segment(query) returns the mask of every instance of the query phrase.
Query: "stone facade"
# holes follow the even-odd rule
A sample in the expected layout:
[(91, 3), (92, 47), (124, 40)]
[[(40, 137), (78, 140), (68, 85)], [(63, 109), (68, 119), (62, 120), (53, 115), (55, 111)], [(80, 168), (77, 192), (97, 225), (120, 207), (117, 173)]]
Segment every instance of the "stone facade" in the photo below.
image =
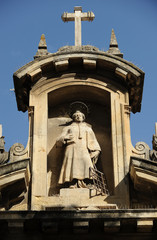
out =
[[(106, 204), (129, 205), (130, 203), (128, 175), (132, 148), (130, 137), (130, 110), (134, 112), (140, 111), (144, 77), (144, 73), (139, 69), (122, 58), (108, 53), (102, 52), (92, 47), (79, 47), (66, 47), (54, 54), (38, 57), (32, 62), (19, 69), (14, 75), (14, 79), (18, 109), (24, 111), (31, 108), (30, 119), (30, 127), (31, 137), (29, 137), (29, 152), (32, 152), (32, 168), (33, 172), (32, 199), (31, 209), (41, 209), (46, 207), (47, 201), (50, 206), (57, 202), (54, 194), (58, 194), (57, 180), (61, 163), (61, 153), (55, 146), (57, 137), (61, 134), (63, 128), (70, 119), (68, 115), (69, 103), (80, 100), (86, 103), (90, 106), (90, 113), (88, 117), (88, 123), (92, 125), (102, 151), (98, 164), (101, 171), (105, 174), (108, 184), (110, 196), (102, 197), (102, 203), (105, 199)], [(102, 205), (101, 201), (97, 205)]]
[[(93, 46), (79, 46), (81, 45), (61, 47), (56, 53), (48, 53), (45, 36), (42, 35), (37, 53), (33, 61), (27, 64), (14, 73), (14, 82), (18, 111), (28, 111), (29, 121), (29, 132), (28, 143), (25, 149), (21, 144), (14, 144), (6, 154), (4, 147), (4, 136), (0, 137), (0, 209), (2, 213), (0, 221), (7, 229), (27, 232), (32, 234), (33, 228), (41, 238), (40, 231), (49, 237), (54, 231), (56, 235), (62, 231), (70, 231), (69, 237), (72, 237), (71, 233), (83, 232), (87, 238), (94, 239), (91, 235), (93, 226), (102, 238), (106, 234), (111, 239), (125, 237), (131, 239), (126, 231), (139, 238), (143, 237), (145, 232), (149, 232), (148, 236), (154, 237), (157, 230), (156, 226), (157, 216), (157, 211), (149, 206), (156, 208), (157, 163), (156, 132), (153, 138), (153, 150), (145, 143), (141, 142), (136, 144), (135, 148), (131, 145), (130, 130), (130, 112), (135, 113), (141, 111), (141, 106), (144, 78), (144, 72), (131, 63), (123, 59), (123, 55), (119, 50), (117, 41), (113, 30), (112, 31), (109, 51), (104, 52)], [(89, 180), (86, 174), (86, 179), (77, 179), (82, 181), (88, 180), (96, 181), (89, 187), (84, 181), (84, 187), (71, 188), (67, 185), (58, 184), (60, 174), (63, 167), (63, 160), (66, 156), (64, 151), (69, 144), (74, 144), (72, 131), (62, 140), (64, 147), (58, 147), (58, 139), (60, 139), (65, 128), (69, 129), (73, 121), (69, 113), (70, 105), (75, 102), (82, 102), (88, 107), (88, 115), (86, 119), (86, 128), (82, 120), (77, 122), (77, 132), (81, 140), (87, 134), (86, 144), (95, 138), (99, 148), (91, 148), (87, 146), (84, 150), (77, 148), (77, 156), (84, 158), (83, 151), (88, 155), (92, 156), (98, 151), (97, 157), (93, 171), (94, 175), (89, 175)], [(103, 183), (107, 192), (99, 191)], [(88, 138), (88, 131), (92, 132), (94, 137)], [(76, 109), (82, 114), (81, 109)], [(81, 132), (85, 135), (80, 137)], [(146, 209), (141, 209), (144, 205)]]

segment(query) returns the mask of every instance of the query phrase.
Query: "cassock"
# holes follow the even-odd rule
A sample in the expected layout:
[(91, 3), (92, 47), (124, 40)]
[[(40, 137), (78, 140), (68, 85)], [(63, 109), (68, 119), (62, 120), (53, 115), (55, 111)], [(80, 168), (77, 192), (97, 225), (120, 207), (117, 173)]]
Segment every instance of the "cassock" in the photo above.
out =
[[(63, 143), (64, 146), (65, 144), (65, 152), (62, 166), (58, 183), (62, 184), (65, 182), (70, 182), (74, 179), (77, 179), (82, 180), (86, 178), (89, 178), (89, 168), (94, 166), (93, 165), (90, 155), (93, 151), (101, 151), (101, 150), (94, 133), (91, 127), (89, 126), (84, 122), (73, 122), (71, 125), (64, 128), (62, 133), (57, 142)], [(65, 141), (65, 136), (70, 133), (74, 136), (71, 140)]]

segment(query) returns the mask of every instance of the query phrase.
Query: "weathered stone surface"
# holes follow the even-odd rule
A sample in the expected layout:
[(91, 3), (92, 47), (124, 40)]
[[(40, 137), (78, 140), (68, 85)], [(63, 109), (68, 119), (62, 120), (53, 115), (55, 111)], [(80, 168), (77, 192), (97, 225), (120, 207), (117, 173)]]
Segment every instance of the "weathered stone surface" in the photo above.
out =
[[(70, 72), (62, 74), (62, 76), (42, 79), (33, 86), (30, 93), (30, 106), (34, 106), (34, 111), (31, 115), (30, 120), (30, 125), (33, 129), (31, 139), (33, 139), (31, 146), (36, 145), (29, 151), (33, 154), (32, 169), (33, 174), (32, 195), (32, 200), (31, 207), (36, 210), (45, 209), (45, 206), (54, 207), (64, 206), (65, 201), (71, 201), (67, 199), (61, 199), (53, 194), (59, 194), (58, 180), (63, 158), (60, 149), (56, 148), (56, 138), (61, 135), (62, 130), (66, 124), (70, 123), (71, 119), (68, 114), (69, 108), (69, 103), (83, 99), (90, 105), (90, 112), (88, 120), (93, 127), (94, 132), (101, 146), (102, 152), (98, 162), (100, 171), (105, 174), (111, 195), (106, 198), (101, 196), (95, 196), (92, 192), (92, 198), (84, 202), (78, 203), (77, 206), (88, 207), (88, 205), (106, 207), (113, 204), (125, 204), (129, 205), (129, 198), (128, 189), (124, 179), (128, 171), (129, 152), (125, 151), (130, 147), (129, 137), (127, 141), (127, 135), (129, 135), (129, 118), (124, 106), (129, 104), (128, 97), (124, 94), (123, 89), (119, 89), (118, 86), (111, 86), (111, 82), (106, 78), (76, 71), (73, 73)], [(78, 68), (81, 66), (82, 62), (75, 58), (75, 63)], [(93, 99), (96, 99), (97, 103), (93, 103)], [(126, 147), (122, 147), (124, 142)]]
[(27, 166), (29, 162), (29, 159), (23, 159), (25, 160), (21, 160), (17, 161), (2, 165), (1, 167), (0, 165), (0, 176), (8, 174), (12, 172), (17, 171), (23, 169), (25, 169)]
[(22, 201), (24, 199), (24, 195), (27, 191), (30, 179), (30, 172), (29, 159), (24, 159), (26, 160), (17, 161), (0, 166), (0, 190), (1, 194), (0, 205), (2, 207), (4, 206), (7, 210), (13, 205), (18, 203), (18, 201)]
[[(87, 199), (85, 200), (89, 199), (89, 189), (85, 188), (81, 188), (79, 189), (77, 188), (75, 189), (64, 188), (60, 190), (60, 196), (64, 198), (68, 198), (69, 200), (69, 196), (77, 201), (79, 201), (81, 200), (81, 198), (83, 199)], [(79, 200), (77, 198), (76, 200), (76, 195), (79, 199), (80, 198)]]
[(132, 152), (135, 157), (139, 157), (150, 160), (155, 161), (157, 161), (157, 135), (156, 131), (157, 127), (157, 123), (155, 123), (155, 135), (153, 135), (152, 142), (152, 147), (153, 149), (151, 150), (148, 145), (144, 142), (140, 142), (136, 143), (135, 147), (136, 148), (132, 149)]
[(89, 222), (87, 221), (74, 221), (73, 224), (73, 229), (74, 233), (88, 233), (89, 229)]
[[(69, 64), (67, 63), (68, 68), (57, 68), (57, 71), (52, 67), (51, 73), (54, 75), (57, 75), (59, 71), (66, 71), (78, 68), (78, 61), (75, 60), (78, 59), (85, 62), (79, 66), (80, 70), (86, 68), (87, 64), (86, 65), (86, 60), (92, 61), (94, 64), (90, 65), (90, 69), (87, 70), (93, 71), (96, 67), (96, 73), (108, 77), (109, 75), (112, 80), (116, 79), (115, 75), (111, 76), (113, 71), (117, 77), (116, 68), (122, 69), (117, 72), (122, 72), (119, 76), (119, 80), (124, 87), (127, 86), (127, 89), (129, 89), (129, 95), (131, 108), (133, 113), (140, 111), (142, 96), (143, 87), (144, 73), (138, 68), (132, 64), (123, 59), (118, 57), (101, 51), (97, 51), (94, 47), (83, 46), (76, 48), (78, 47), (65, 47), (61, 49), (56, 53), (41, 57), (31, 62), (20, 69), (14, 74), (14, 78), (15, 90), (17, 100), (18, 108), (19, 110), (26, 111), (28, 106), (30, 90), (30, 86), (32, 85), (31, 80), (27, 73), (30, 72), (36, 71), (36, 75), (33, 75), (33, 77), (37, 82), (40, 78), (39, 72), (44, 70), (48, 65), (62, 61), (64, 62), (68, 60)], [(95, 65), (94, 61), (96, 61), (96, 65)], [(28, 88), (26, 89), (27, 84)], [(50, 75), (50, 69), (49, 72)]]
[(120, 57), (123, 57), (123, 55), (120, 51), (118, 47), (118, 45), (116, 37), (113, 29), (112, 28), (111, 37), (110, 43), (109, 50), (106, 52)]
[(84, 68), (87, 69), (92, 69), (96, 68), (96, 61), (94, 60), (85, 59), (83, 60)]
[[(88, 209), (103, 209), (121, 207), (121, 205), (130, 205), (129, 171), (130, 161), (130, 157), (134, 151), (133, 155), (143, 158), (150, 159), (150, 148), (145, 144), (141, 143), (136, 145), (134, 150), (131, 144), (130, 133), (130, 111), (135, 112), (140, 111), (142, 96), (144, 76), (144, 72), (137, 67), (123, 59), (113, 30), (111, 37), (110, 48), (108, 52), (104, 52), (92, 46), (81, 46), (80, 41), (80, 22), (77, 28), (78, 36), (76, 46), (66, 46), (59, 49), (56, 53), (45, 55), (41, 55), (33, 61), (24, 66), (14, 74), (15, 91), (19, 110), (25, 111), (32, 108), (33, 110), (29, 115), (29, 122), (30, 132), (27, 150), (32, 159), (32, 166), (31, 209), (42, 210), (40, 209), (56, 208), (73, 209), (77, 208)], [(100, 171), (105, 175), (109, 186), (110, 196), (106, 196), (98, 195), (95, 190), (91, 190), (87, 193), (90, 195), (86, 198), (82, 192), (76, 193), (79, 197), (75, 199), (75, 192), (79, 190), (74, 189), (70, 193), (66, 188), (64, 195), (60, 190), (61, 186), (58, 183), (59, 177), (62, 170), (63, 162), (67, 145), (63, 143), (63, 149), (57, 149), (56, 138), (61, 135), (64, 127), (69, 126), (71, 119), (68, 114), (68, 104), (74, 101), (83, 101), (90, 105), (90, 113), (88, 121), (93, 128), (94, 133), (101, 147), (101, 154), (98, 162)], [(76, 8), (74, 14), (64, 13), (62, 17), (64, 21), (69, 20), (79, 17), (79, 23), (83, 13), (81, 8)], [(144, 170), (138, 172), (134, 164), (132, 168), (140, 181), (140, 177), (148, 178), (150, 169), (148, 165)], [(47, 48), (45, 39), (41, 39), (39, 47), (43, 51)], [(153, 172), (152, 177), (155, 185), (155, 177)], [(85, 18), (90, 17), (89, 14), (85, 14)], [(61, 182), (67, 184), (67, 179)], [(148, 187), (152, 187), (151, 180)], [(154, 160), (155, 153), (153, 152), (152, 156)], [(84, 158), (80, 149), (80, 151), (81, 157)], [(139, 148), (143, 145), (144, 149)], [(80, 168), (79, 164), (76, 165)]]
[[(84, 121), (87, 116), (88, 109), (86, 105), (82, 102), (77, 101), (71, 104), (71, 115), (73, 122), (68, 126), (64, 128), (61, 135), (57, 139), (56, 147), (59, 142), (59, 146), (65, 147), (64, 159), (63, 157), (63, 162), (58, 183), (63, 184), (69, 182), (74, 185), (69, 186), (71, 187), (83, 187), (85, 188), (89, 186), (83, 180), (91, 180), (93, 176), (90, 175), (90, 168), (94, 168), (95, 164), (96, 164), (101, 150), (94, 133), (91, 127)], [(96, 179), (96, 175), (93, 179), (94, 180)], [(98, 180), (101, 182), (101, 179)]]
[(39, 57), (44, 56), (49, 54), (47, 50), (47, 48), (45, 36), (46, 35), (42, 34), (41, 37), (38, 47), (38, 50), (35, 56), (34, 55), (34, 59), (38, 58)]
[(92, 196), (91, 197), (91, 192), (89, 189), (85, 188), (86, 189), (80, 188), (73, 189), (67, 188), (63, 188), (60, 190), (60, 194), (49, 197), (36, 197), (35, 202), (34, 200), (35, 204), (33, 207), (34, 209), (39, 210), (39, 209), (46, 210), (59, 210), (57, 209), (64, 210), (62, 209), (67, 210), (68, 207), (68, 210), (80, 210), (80, 209), (84, 211), (96, 209), (98, 210), (107, 209), (117, 209), (117, 205), (115, 204), (111, 204), (107, 203), (106, 198), (107, 200), (107, 195), (96, 194)]
[[(36, 237), (42, 229), (42, 237), (46, 232), (46, 236), (52, 236), (52, 233), (58, 233), (57, 235), (53, 235), (53, 239), (57, 239), (62, 233), (63, 230), (64, 232), (63, 236), (65, 236), (65, 230), (69, 231), (68, 237), (71, 232), (73, 240), (74, 236), (74, 232), (78, 234), (78, 232), (82, 233), (87, 231), (89, 239), (92, 239), (93, 234), (96, 233), (95, 240), (98, 234), (102, 233), (101, 238), (102, 240), (109, 235), (105, 235), (105, 233), (110, 232), (110, 238), (115, 237), (115, 232), (120, 233), (120, 235), (116, 235), (121, 239), (132, 239), (132, 236), (139, 236), (139, 240), (143, 236), (145, 236), (149, 239), (155, 239), (156, 235), (155, 220), (157, 216), (157, 210), (105, 210), (101, 211), (97, 210), (80, 211), (72, 210), (74, 211), (63, 210), (65, 211), (38, 211), (40, 212), (32, 211), (27, 211), (20, 212), (16, 211), (10, 212), (1, 212), (0, 217), (0, 221), (5, 220), (7, 224), (6, 231), (11, 233), (8, 237), (16, 230), (16, 233), (23, 232), (23, 238), (35, 232)], [(138, 235), (138, 232), (145, 234), (143, 235)], [(145, 235), (147, 231), (150, 235)], [(3, 226), (2, 221), (0, 226)], [(84, 234), (80, 236), (85, 237)]]
[(120, 224), (121, 226), (120, 221), (105, 221), (104, 224), (104, 231), (107, 232), (113, 232), (111, 233), (115, 232), (119, 232), (120, 230)]
[(137, 223), (137, 232), (152, 232), (153, 225), (153, 221), (151, 220), (138, 220)]
[[(5, 146), (4, 136), (1, 136), (0, 139), (0, 165), (2, 165), (8, 162), (12, 162), (17, 160), (19, 159), (21, 160), (28, 157), (28, 151), (27, 147), (26, 150), (23, 145), (19, 143), (17, 143), (13, 144), (9, 150), (9, 152), (7, 152), (6, 153), (5, 148), (4, 144)], [(2, 131), (2, 126), (1, 128), (1, 133)]]
[(137, 191), (146, 192), (149, 196), (149, 193), (156, 192), (157, 192), (157, 163), (149, 160), (132, 157), (131, 160), (130, 171), (130, 175), (132, 180), (134, 184), (135, 189), (139, 190)]
[(28, 151), (27, 147), (25, 148), (22, 144), (18, 143), (14, 143), (16, 144), (13, 144), (9, 150), (9, 162), (11, 162), (24, 159), (28, 158)]
[(58, 49), (58, 52), (73, 52), (78, 51), (76, 52), (83, 51), (99, 51), (99, 49), (97, 47), (89, 45), (83, 45), (79, 46), (64, 46)]
[(64, 71), (68, 69), (69, 61), (67, 60), (63, 60), (65, 61), (59, 61), (55, 62), (55, 65), (56, 71), (60, 72), (58, 71)]
[(138, 142), (137, 144), (136, 142), (135, 149), (132, 150), (133, 154), (135, 154), (135, 156), (146, 159), (150, 160), (150, 149), (148, 145), (144, 142)]
[[(8, 239), (13, 239), (9, 236), (18, 232), (21, 239), (30, 238), (34, 239), (44, 237), (57, 239), (59, 232), (59, 238), (65, 239), (65, 232), (70, 239), (74, 239), (74, 234), (82, 233), (85, 239), (130, 239), (143, 236), (147, 231), (149, 239), (156, 239), (156, 233), (157, 213), (156, 209), (131, 210), (126, 208), (135, 207), (135, 203), (142, 201), (148, 204), (153, 203), (153, 207), (157, 207), (157, 190), (156, 133), (152, 152), (147, 144), (140, 142), (133, 148), (130, 137), (130, 110), (134, 113), (140, 110), (142, 97), (144, 74), (140, 69), (122, 58), (114, 32), (112, 32), (109, 52), (105, 53), (92, 46), (80, 46), (80, 18), (84, 17), (87, 21), (94, 17), (90, 12), (83, 15), (81, 7), (75, 7), (75, 14), (64, 13), (62, 17), (64, 21), (79, 17), (78, 25), (79, 33), (76, 37), (76, 46), (65, 46), (56, 53), (48, 54), (45, 37), (42, 36), (35, 59), (17, 71), (14, 75), (15, 91), (19, 110), (28, 111), (29, 115), (29, 136), (26, 150), (20, 143), (12, 146), (9, 153), (11, 163), (0, 166), (0, 205), (1, 209), (0, 220), (0, 233), (4, 232), (3, 227), (8, 230)], [(94, 189), (89, 189), (83, 184), (78, 183), (79, 188), (71, 188), (63, 176), (66, 187), (58, 184), (59, 177), (63, 164), (62, 160), (65, 159), (65, 151), (69, 144), (73, 142), (73, 138), (63, 138), (63, 149), (57, 147), (56, 138), (61, 135), (64, 127), (71, 126), (72, 120), (69, 114), (68, 104), (75, 101), (85, 101), (90, 110), (87, 122), (91, 125), (101, 147), (101, 152), (97, 163), (101, 171), (106, 177), (109, 188), (110, 195), (101, 193)], [(78, 143), (77, 157), (72, 155), (70, 159), (78, 161), (78, 155), (80, 160), (91, 151), (87, 145), (89, 139), (92, 143), (94, 138), (88, 139), (88, 129), (86, 125), (84, 137), (80, 134), (81, 126), (79, 130), (78, 139), (85, 139), (82, 149)], [(82, 180), (89, 177), (85, 174), (86, 160), (81, 165), (77, 164), (78, 170), (83, 168), (83, 175)], [(28, 156), (31, 160), (31, 172), (29, 169)], [(86, 154), (81, 151), (86, 146)], [(76, 180), (77, 176), (72, 176), (72, 180)], [(133, 184), (129, 178), (129, 170)], [(136, 191), (132, 192), (132, 184)], [(64, 169), (69, 169), (65, 164)], [(5, 151), (3, 145), (1, 151)], [(95, 147), (91, 154), (95, 153)], [(14, 212), (7, 212), (6, 209)], [(30, 209), (31, 211), (21, 211)], [(14, 210), (22, 210), (17, 212)]]

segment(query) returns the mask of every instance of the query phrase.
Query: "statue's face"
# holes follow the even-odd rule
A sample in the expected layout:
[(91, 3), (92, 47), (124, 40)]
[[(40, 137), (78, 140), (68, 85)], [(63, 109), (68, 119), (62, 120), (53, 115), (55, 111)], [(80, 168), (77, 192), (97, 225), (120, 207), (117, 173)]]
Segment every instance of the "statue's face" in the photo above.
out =
[(78, 111), (77, 111), (73, 114), (73, 118), (75, 122), (83, 122), (85, 118), (84, 114), (82, 112)]

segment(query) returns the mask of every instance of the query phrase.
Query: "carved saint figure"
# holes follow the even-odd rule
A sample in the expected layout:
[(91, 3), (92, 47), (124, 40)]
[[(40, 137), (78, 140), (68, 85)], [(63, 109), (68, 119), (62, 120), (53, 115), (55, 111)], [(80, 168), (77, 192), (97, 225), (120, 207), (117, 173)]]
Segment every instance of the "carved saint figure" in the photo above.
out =
[(153, 144), (153, 150), (150, 150), (150, 159), (154, 161), (157, 161), (157, 135), (155, 135), (157, 134), (153, 135), (152, 146)]
[[(65, 151), (64, 158), (62, 166), (58, 184), (62, 184), (66, 182), (72, 182), (74, 179), (80, 182), (85, 182), (81, 181), (85, 179), (90, 179), (89, 172), (89, 167), (93, 167), (93, 163), (96, 163), (101, 150), (94, 133), (92, 129), (88, 124), (84, 122), (86, 113), (87, 114), (88, 110), (87, 106), (83, 103), (79, 102), (76, 102), (71, 105), (72, 107), (71, 116), (73, 120), (71, 124), (63, 129), (62, 133), (57, 142), (62, 143), (65, 147)], [(79, 187), (83, 187), (80, 184)]]

